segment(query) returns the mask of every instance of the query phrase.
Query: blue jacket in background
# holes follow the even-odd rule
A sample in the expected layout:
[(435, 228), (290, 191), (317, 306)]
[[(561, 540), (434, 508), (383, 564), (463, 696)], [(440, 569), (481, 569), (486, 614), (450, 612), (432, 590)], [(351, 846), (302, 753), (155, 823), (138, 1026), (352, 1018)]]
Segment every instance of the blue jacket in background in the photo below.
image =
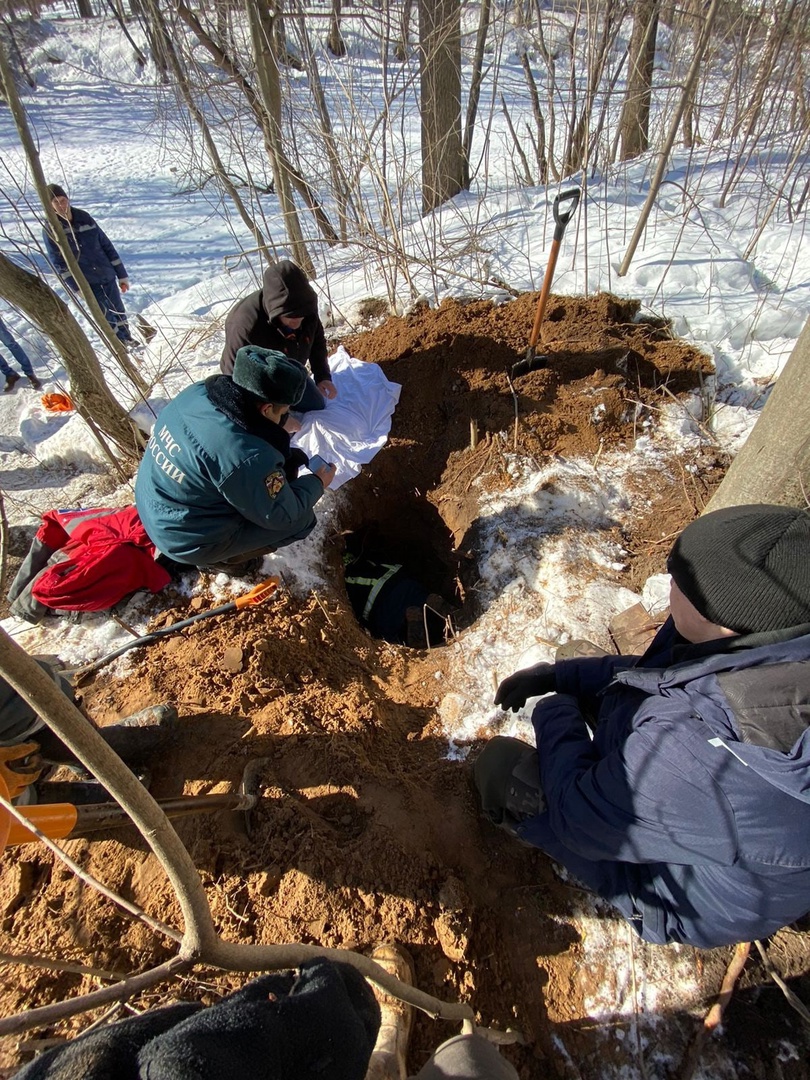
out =
[(182, 563), (204, 566), (264, 548), (282, 546), (307, 535), (315, 525), (313, 507), (323, 494), (324, 486), (318, 477), (309, 473), (292, 481), (286, 480), (284, 455), (264, 439), (244, 429), (218, 409), (209, 398), (204, 381), (187, 387), (159, 413), (137, 475), (134, 495), (138, 513), (151, 540), (162, 553)]
[[(58, 219), (81, 270), (90, 285), (99, 285), (114, 279), (123, 280), (127, 279), (127, 272), (121, 259), (112, 243), (90, 214), (78, 208), (71, 207), (71, 220)], [(43, 237), (51, 264), (72, 291), (77, 291), (78, 287), (68, 268), (47, 224), (43, 230)]]
[[(541, 782), (548, 809), (518, 826), (520, 837), (544, 850), (596, 892), (615, 904), (649, 943), (681, 942), (709, 947), (766, 937), (810, 910), (810, 628), (689, 646), (682, 641), (669, 619), (643, 657), (578, 658), (557, 663), (557, 693), (540, 700), (533, 713)], [(752, 742), (775, 742), (768, 732), (792, 732), (781, 748)], [(587, 715), (598, 717), (593, 741), (586, 724)]]

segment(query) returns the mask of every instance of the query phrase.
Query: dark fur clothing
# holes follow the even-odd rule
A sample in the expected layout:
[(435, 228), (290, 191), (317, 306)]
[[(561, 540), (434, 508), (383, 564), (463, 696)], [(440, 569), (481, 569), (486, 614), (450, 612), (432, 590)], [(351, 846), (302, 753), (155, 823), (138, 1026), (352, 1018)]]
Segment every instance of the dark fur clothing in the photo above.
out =
[(298, 972), (275, 973), (258, 978), (209, 1009), (187, 1003), (151, 1011), (143, 1016), (115, 1023), (48, 1052), (17, 1074), (14, 1080), (247, 1080), (364, 1080), (380, 1023), (380, 1010), (373, 993), (361, 974), (348, 965), (317, 958), (304, 964)]
[(206, 392), (213, 405), (232, 421), (251, 433), (265, 440), (283, 455), (285, 462), (284, 470), (287, 480), (291, 481), (297, 478), (299, 468), (308, 464), (308, 457), (301, 449), (290, 447), (290, 436), (282, 426), (264, 417), (259, 410), (262, 400), (246, 389), (237, 385), (230, 376), (214, 375), (205, 380)]

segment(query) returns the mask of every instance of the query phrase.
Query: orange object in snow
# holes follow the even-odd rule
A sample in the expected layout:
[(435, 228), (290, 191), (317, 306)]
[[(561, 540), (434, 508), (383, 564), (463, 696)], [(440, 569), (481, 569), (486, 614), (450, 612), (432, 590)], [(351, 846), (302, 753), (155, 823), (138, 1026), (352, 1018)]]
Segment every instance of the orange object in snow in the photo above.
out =
[(66, 394), (56, 393), (43, 394), (41, 400), (43, 405), (48, 411), (57, 412), (73, 411), (74, 407), (72, 401)]

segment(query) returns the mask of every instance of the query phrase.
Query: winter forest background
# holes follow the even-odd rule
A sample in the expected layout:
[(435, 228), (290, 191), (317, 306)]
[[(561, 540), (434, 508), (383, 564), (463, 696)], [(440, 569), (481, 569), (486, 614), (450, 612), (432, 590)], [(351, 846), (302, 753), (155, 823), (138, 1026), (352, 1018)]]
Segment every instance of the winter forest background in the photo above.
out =
[[(672, 319), (673, 331), (710, 356), (715, 372), (690, 395), (662, 394), (656, 410), (638, 409), (638, 437), (631, 448), (539, 462), (511, 453), (510, 432), (502, 439), (511, 487), (481, 495), (481, 619), (452, 646), (436, 685), (436, 712), (455, 755), (484, 731), (527, 735), (529, 714), (506, 718), (491, 706), (494, 676), (551, 656), (550, 642), (603, 634), (606, 621), (639, 598), (621, 579), (624, 553), (604, 534), (604, 519), (630, 520), (674, 462), (682, 462), (684, 488), (706, 455), (721, 469), (743, 448), (803, 332), (810, 298), (810, 260), (805, 237), (810, 189), (810, 5), (799, 0), (586, 2), (436, 1), (191, 3), (184, 0), (92, 0), (43, 5), (0, 2), (0, 313), (35, 358), (47, 390), (70, 391), (77, 417), (49, 418), (32, 394), (0, 395), (0, 578), (7, 578), (9, 537), (52, 507), (132, 502), (131, 478), (144, 442), (133, 419), (148, 427), (161, 403), (217, 367), (224, 318), (234, 301), (257, 287), (268, 260), (293, 256), (313, 278), (327, 330), (335, 339), (426, 303), (435, 308), (448, 298), (491, 298), (499, 305), (540, 286), (551, 247), (553, 198), (577, 186), (582, 202), (565, 235), (552, 291), (573, 296), (610, 292), (640, 300), (640, 315)], [(583, 902), (578, 916), (587, 1017), (603, 1025), (615, 1058), (577, 1071), (569, 1058), (561, 1076), (676, 1076), (659, 1018), (703, 1000), (687, 951), (628, 948), (626, 930)], [(50, 182), (58, 182), (103, 225), (125, 260), (133, 286), (124, 299), (134, 324), (158, 330), (138, 359), (124, 353), (87, 295), (76, 305), (49, 266), (40, 237)], [(810, 411), (803, 365), (776, 423), (781, 472), (746, 479), (745, 496), (801, 503), (807, 472), (804, 438)], [(104, 654), (128, 636), (114, 620), (94, 618), (48, 631), (2, 622), (28, 652), (48, 652), (76, 665)], [(322, 547), (332, 502), (312, 539), (269, 561), (301, 595), (323, 588)], [(789, 1033), (773, 1045), (785, 1077), (800, 1053)], [(733, 1054), (706, 1067), (714, 1080), (743, 1074)], [(809, 970), (803, 934), (794, 946), (792, 975)], [(643, 599), (652, 611), (662, 594), (660, 574), (645, 586)], [(225, 599), (249, 585), (219, 580), (210, 586)], [(147, 615), (133, 607), (124, 619), (142, 633)], [(563, 1061), (568, 1033), (562, 1023), (553, 1036)]]

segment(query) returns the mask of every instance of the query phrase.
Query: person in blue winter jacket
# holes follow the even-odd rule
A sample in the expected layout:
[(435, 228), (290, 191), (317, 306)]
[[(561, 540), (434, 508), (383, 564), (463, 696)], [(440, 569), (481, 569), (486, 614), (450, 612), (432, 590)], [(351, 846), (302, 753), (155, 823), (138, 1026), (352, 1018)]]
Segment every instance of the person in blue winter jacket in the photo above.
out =
[(543, 695), (532, 714), (537, 750), (519, 740), (495, 737), (475, 762), (475, 777), (485, 817), (525, 842), (542, 849), (595, 892), (614, 904), (647, 942), (682, 942), (706, 948), (766, 937), (810, 910), (810, 514), (804, 510), (772, 505), (742, 505), (707, 513), (686, 527), (674, 545), (667, 564), (671, 577), (670, 616), (643, 656), (578, 657), (519, 671), (500, 683), (494, 703), (517, 712), (531, 698)]
[(303, 394), (307, 377), (304, 367), (279, 352), (248, 345), (237, 352), (232, 375), (214, 375), (183, 390), (158, 416), (136, 478), (135, 501), (142, 524), (158, 551), (178, 563), (232, 573), (246, 570), (244, 563), (308, 536), (316, 522), (313, 508), (335, 476), (335, 466), (326, 464), (298, 478), (298, 470), (309, 462), (303, 451), (290, 447), (290, 437), (283, 425), (288, 412)]
[[(117, 336), (126, 346), (131, 347), (137, 344), (131, 335), (121, 295), (129, 290), (127, 271), (113, 244), (91, 215), (85, 211), (72, 206), (64, 188), (57, 184), (49, 184), (47, 190), (51, 203), (77, 262), (104, 314), (107, 321)], [(78, 284), (70, 274), (64, 258), (47, 223), (43, 230), (43, 238), (51, 264), (73, 293), (79, 293)]]

